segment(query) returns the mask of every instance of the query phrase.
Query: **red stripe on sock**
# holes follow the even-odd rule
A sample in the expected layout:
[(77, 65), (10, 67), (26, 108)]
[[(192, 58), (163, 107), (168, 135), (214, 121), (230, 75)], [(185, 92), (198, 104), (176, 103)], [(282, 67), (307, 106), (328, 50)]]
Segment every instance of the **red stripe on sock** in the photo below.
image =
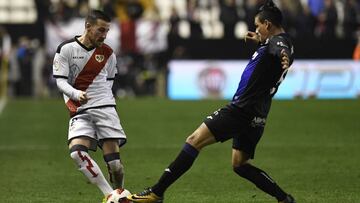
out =
[(94, 167), (90, 159), (85, 155), (83, 156), (81, 153), (81, 151), (78, 151), (78, 155), (84, 163), (85, 160), (87, 162), (87, 166), (86, 167), (88, 171), (92, 174), (94, 178), (98, 176), (98, 174), (93, 171), (92, 168)]

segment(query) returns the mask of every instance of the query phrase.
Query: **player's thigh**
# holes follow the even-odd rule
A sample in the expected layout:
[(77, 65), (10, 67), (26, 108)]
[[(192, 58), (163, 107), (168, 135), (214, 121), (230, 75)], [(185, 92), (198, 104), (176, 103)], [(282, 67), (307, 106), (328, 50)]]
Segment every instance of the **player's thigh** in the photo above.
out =
[(104, 154), (116, 153), (119, 152), (119, 146), (126, 144), (126, 136), (122, 127), (120, 123), (120, 119), (114, 107), (105, 107), (103, 108), (95, 109), (91, 109), (90, 111), (95, 125), (96, 133), (98, 141), (98, 145), (102, 148)]
[(103, 139), (102, 146), (103, 154), (105, 155), (107, 154), (118, 153), (120, 148), (119, 147), (119, 140), (117, 139), (105, 139), (104, 141)]
[(214, 136), (210, 131), (207, 126), (203, 123), (186, 139), (186, 142), (190, 144), (199, 150), (208, 145), (212, 144), (216, 142), (216, 140)]
[(81, 115), (77, 115), (70, 119), (69, 124), (68, 139), (69, 147), (70, 147), (74, 145), (79, 144), (86, 146), (90, 149), (91, 144), (91, 140), (95, 140), (96, 138), (95, 133), (95, 129), (93, 124), (91, 121), (90, 117), (86, 114), (79, 114)]
[(234, 109), (232, 109), (228, 106), (226, 106), (214, 112), (210, 115), (205, 118), (207, 119), (204, 119), (204, 123), (207, 127), (208, 129), (214, 137), (217, 142), (224, 142), (228, 140), (241, 133), (246, 127), (246, 123), (248, 123), (249, 122), (240, 116), (237, 116), (234, 111)]
[(69, 142), (69, 149), (75, 145), (82, 145), (88, 147), (86, 148), (90, 148), (91, 146), (91, 140), (86, 137), (78, 137), (71, 139)]
[(96, 127), (96, 132), (98, 140), (115, 139), (126, 139), (126, 136), (124, 131), (120, 123), (120, 119), (117, 114), (116, 109), (113, 107), (107, 107), (103, 108), (97, 109), (92, 109), (90, 110), (92, 117), (93, 120)]
[(264, 128), (265, 127), (253, 127), (251, 125), (247, 126), (244, 126), (244, 131), (239, 132), (238, 134), (234, 135), (232, 148), (234, 149), (242, 152), (243, 155), (245, 153), (249, 156), (247, 157), (252, 159), (254, 158), (257, 145), (262, 136)]

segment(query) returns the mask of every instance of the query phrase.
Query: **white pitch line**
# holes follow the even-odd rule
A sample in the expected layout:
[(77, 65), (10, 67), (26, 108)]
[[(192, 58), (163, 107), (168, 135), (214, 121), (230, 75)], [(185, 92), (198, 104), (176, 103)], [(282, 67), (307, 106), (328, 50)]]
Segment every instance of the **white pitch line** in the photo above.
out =
[(7, 102), (6, 99), (2, 98), (1, 100), (0, 98), (0, 115), (1, 115), (5, 107)]

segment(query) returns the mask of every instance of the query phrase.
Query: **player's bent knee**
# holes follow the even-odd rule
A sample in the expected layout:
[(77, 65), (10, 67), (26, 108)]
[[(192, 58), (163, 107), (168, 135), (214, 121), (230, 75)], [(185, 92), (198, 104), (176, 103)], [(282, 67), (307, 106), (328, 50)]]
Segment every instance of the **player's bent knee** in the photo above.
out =
[(232, 162), (232, 167), (235, 168), (246, 165), (247, 163), (248, 165), (248, 160), (243, 160), (233, 159)]
[(82, 158), (80, 157), (83, 157), (81, 152), (85, 152), (86, 153), (88, 152), (88, 148), (86, 146), (82, 145), (75, 145), (70, 148), (70, 157), (76, 162), (82, 161), (81, 160)]
[(190, 144), (195, 147), (198, 145), (199, 145), (206, 140), (207, 135), (206, 137), (199, 129), (201, 128), (198, 128), (198, 129), (194, 131), (191, 135), (187, 137), (186, 142)]
[(192, 145), (195, 144), (196, 139), (194, 138), (196, 138), (196, 134), (195, 133), (191, 134), (191, 135), (187, 137), (186, 142)]
[(104, 155), (104, 159), (106, 163), (107, 163), (110, 170), (113, 171), (117, 171), (123, 173), (123, 170), (124, 168), (121, 162), (119, 153), (110, 153), (112, 154), (108, 154)]
[(203, 147), (201, 138), (199, 138), (199, 135), (194, 132), (194, 133), (187, 137), (186, 142), (187, 143), (189, 144), (196, 149), (200, 151)]

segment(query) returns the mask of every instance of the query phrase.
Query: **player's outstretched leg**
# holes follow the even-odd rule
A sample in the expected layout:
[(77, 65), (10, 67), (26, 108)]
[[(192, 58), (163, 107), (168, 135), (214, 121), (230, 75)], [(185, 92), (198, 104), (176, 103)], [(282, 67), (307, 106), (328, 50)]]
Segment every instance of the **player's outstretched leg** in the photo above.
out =
[(163, 197), (165, 190), (179, 178), (187, 171), (188, 171), (197, 157), (201, 149), (206, 146), (215, 143), (216, 141), (214, 137), (204, 123), (193, 133), (188, 137), (185, 144), (183, 148), (174, 161), (166, 168), (158, 182), (151, 188), (147, 189), (140, 193), (131, 195), (126, 198), (134, 202), (147, 203), (158, 203), (163, 201)]
[(143, 192), (129, 196), (128, 199), (134, 202), (151, 203), (155, 203), (162, 202), (163, 198), (162, 199), (165, 190), (191, 167), (199, 152), (190, 144), (186, 143), (181, 151), (177, 157), (165, 170), (163, 174), (159, 180), (157, 184), (150, 188), (143, 191)]
[(89, 156), (87, 147), (82, 145), (75, 145), (70, 148), (70, 155), (71, 157), (75, 162), (79, 168), (80, 171), (88, 178), (90, 182), (96, 185), (102, 192), (106, 197), (109, 194), (113, 191), (113, 189), (106, 180), (101, 170), (94, 160)]
[(248, 163), (243, 164), (237, 167), (234, 167), (234, 171), (240, 176), (248, 180), (253, 183), (260, 189), (270, 195), (274, 197), (281, 203), (295, 203), (295, 199), (290, 195), (284, 192), (267, 173), (260, 169), (255, 167)]

